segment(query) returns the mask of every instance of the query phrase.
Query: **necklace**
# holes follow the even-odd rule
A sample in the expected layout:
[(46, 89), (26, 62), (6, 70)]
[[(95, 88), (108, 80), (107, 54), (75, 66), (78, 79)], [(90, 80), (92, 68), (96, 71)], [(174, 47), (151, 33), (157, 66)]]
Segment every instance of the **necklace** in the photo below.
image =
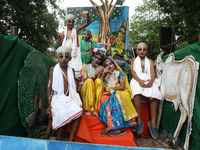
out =
[(81, 44), (82, 43), (81, 51), (82, 50), (83, 51), (87, 51), (91, 50), (92, 46), (90, 43), (90, 42), (82, 40)]
[(141, 62), (141, 66), (144, 67), (145, 63), (146, 62)]

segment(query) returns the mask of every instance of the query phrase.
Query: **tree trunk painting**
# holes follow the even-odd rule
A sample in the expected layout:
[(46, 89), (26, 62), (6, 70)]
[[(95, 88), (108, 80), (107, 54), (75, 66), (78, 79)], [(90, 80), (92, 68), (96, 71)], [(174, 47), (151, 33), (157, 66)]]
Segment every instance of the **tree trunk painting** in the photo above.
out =
[[(99, 34), (98, 37), (98, 43), (105, 43), (110, 44), (111, 28), (110, 23), (110, 19), (112, 15), (114, 9), (116, 5), (117, 1), (112, 5), (113, 1), (114, 0), (111, 0), (109, 3), (109, 0), (101, 0), (102, 4), (101, 6), (96, 3), (92, 0), (89, 1), (93, 4), (93, 7), (98, 11), (100, 18)], [(106, 45), (107, 50), (110, 51), (110, 49), (111, 49), (109, 45)]]

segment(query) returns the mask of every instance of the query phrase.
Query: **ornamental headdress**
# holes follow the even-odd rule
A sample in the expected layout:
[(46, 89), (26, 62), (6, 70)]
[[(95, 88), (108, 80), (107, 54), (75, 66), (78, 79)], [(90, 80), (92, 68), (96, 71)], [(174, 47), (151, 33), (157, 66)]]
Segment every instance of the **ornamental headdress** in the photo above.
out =
[(96, 53), (100, 55), (103, 59), (106, 59), (106, 55), (107, 51), (106, 48), (100, 45), (96, 44), (95, 47), (93, 47), (91, 51), (90, 51), (92, 55), (92, 56)]

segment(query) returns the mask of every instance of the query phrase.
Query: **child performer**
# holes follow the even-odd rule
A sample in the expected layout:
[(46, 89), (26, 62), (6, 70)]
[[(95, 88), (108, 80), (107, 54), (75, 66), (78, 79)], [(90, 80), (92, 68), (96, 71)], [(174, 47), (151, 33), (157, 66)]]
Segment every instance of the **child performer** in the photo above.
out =
[(138, 113), (137, 121), (138, 125), (136, 129), (136, 134), (141, 134), (143, 131), (144, 123), (142, 122), (140, 114), (141, 114), (141, 95), (150, 99), (150, 105), (151, 121), (148, 122), (148, 125), (152, 138), (157, 139), (159, 138), (158, 132), (156, 126), (156, 120), (157, 112), (158, 100), (161, 100), (161, 94), (155, 82), (154, 83), (155, 77), (154, 65), (153, 61), (147, 58), (146, 55), (148, 51), (147, 49), (147, 45), (144, 43), (138, 43), (136, 52), (138, 55), (136, 58), (132, 59), (131, 66), (132, 78), (130, 84), (131, 89), (132, 93), (132, 96), (135, 108)]
[(92, 58), (92, 62), (88, 64), (84, 64), (82, 70), (82, 75), (84, 82), (81, 88), (80, 92), (83, 103), (84, 115), (87, 116), (95, 115), (95, 112), (97, 101), (103, 93), (104, 91), (104, 85), (103, 81), (98, 77), (100, 77), (102, 72), (103, 72), (104, 67), (101, 66), (106, 57), (106, 49), (102, 50), (102, 48), (95, 48), (91, 51), (93, 55)]
[(105, 68), (102, 74), (102, 78), (104, 81), (105, 90), (106, 90), (100, 98), (100, 99), (97, 103), (96, 115), (99, 120), (107, 126), (101, 133), (102, 136), (114, 136), (114, 137), (126, 134), (126, 130), (124, 129), (130, 127), (135, 128), (137, 124), (135, 119), (138, 115), (131, 101), (131, 92), (127, 77), (119, 67), (113, 60), (112, 57), (109, 57), (105, 60), (104, 65)]
[(62, 46), (57, 49), (57, 58), (59, 63), (54, 67), (51, 68), (49, 74), (49, 81), (47, 91), (48, 103), (48, 107), (46, 111), (47, 116), (50, 118), (50, 114), (52, 111), (52, 128), (56, 130), (57, 130), (57, 140), (61, 140), (61, 137), (65, 127), (65, 125), (71, 122), (71, 129), (69, 139), (69, 141), (73, 141), (75, 135), (79, 125), (80, 119), (81, 114), (82, 115), (83, 111), (76, 101), (71, 98), (71, 92), (69, 86), (72, 86), (73, 89), (76, 90), (75, 80), (74, 73), (74, 69), (69, 66), (68, 63), (71, 59), (71, 47)]
[(68, 43), (72, 45), (72, 50), (71, 55), (72, 53), (72, 58), (70, 62), (69, 61), (69, 66), (71, 66), (75, 71), (76, 85), (78, 85), (79, 78), (81, 77), (82, 62), (81, 59), (81, 53), (79, 45), (78, 35), (79, 31), (83, 29), (89, 25), (90, 23), (90, 19), (88, 11), (84, 11), (79, 14), (83, 16), (86, 15), (87, 15), (87, 22), (85, 24), (78, 26), (75, 29), (74, 27), (75, 17), (71, 14), (67, 14), (65, 18), (65, 23), (67, 27), (66, 28), (59, 37), (58, 40), (59, 45), (65, 46), (63, 45), (68, 45)]
[(90, 30), (85, 29), (83, 33), (83, 37), (81, 41), (80, 40), (81, 55), (81, 59), (83, 64), (89, 64), (87, 63), (91, 62), (92, 58), (92, 56), (90, 52), (91, 49), (97, 44), (96, 42), (92, 40), (92, 34)]

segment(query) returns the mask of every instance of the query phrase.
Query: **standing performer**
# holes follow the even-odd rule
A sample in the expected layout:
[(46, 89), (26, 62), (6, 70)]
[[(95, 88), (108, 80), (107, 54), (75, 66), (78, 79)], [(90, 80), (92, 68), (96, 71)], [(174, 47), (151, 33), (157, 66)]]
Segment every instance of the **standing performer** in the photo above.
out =
[(69, 66), (71, 66), (75, 71), (76, 85), (78, 88), (78, 82), (81, 76), (82, 63), (81, 58), (81, 53), (79, 45), (78, 35), (79, 31), (83, 29), (89, 25), (90, 23), (90, 19), (88, 11), (84, 11), (79, 14), (83, 16), (86, 15), (87, 15), (87, 22), (84, 24), (75, 28), (74, 27), (75, 17), (71, 14), (67, 14), (65, 18), (65, 23), (67, 27), (66, 28), (59, 37), (58, 40), (59, 45), (63, 45), (61, 46), (68, 45), (72, 44), (72, 50), (71, 55), (72, 53), (72, 58), (70, 62), (69, 61)]
[(91, 62), (92, 58), (92, 56), (90, 52), (90, 50), (97, 44), (94, 40), (93, 42), (92, 35), (91, 31), (86, 29), (85, 31), (84, 29), (83, 36), (83, 37), (81, 41), (80, 40), (81, 55), (81, 59), (83, 64), (89, 64), (87, 63)]

